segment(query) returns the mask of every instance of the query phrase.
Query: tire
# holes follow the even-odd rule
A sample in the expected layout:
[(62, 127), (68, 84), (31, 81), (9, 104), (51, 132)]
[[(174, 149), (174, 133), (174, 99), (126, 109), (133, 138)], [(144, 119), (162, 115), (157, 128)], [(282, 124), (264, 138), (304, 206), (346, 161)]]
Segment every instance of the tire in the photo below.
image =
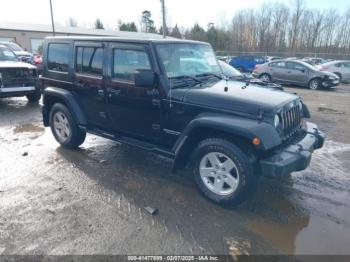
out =
[(50, 127), (53, 134), (57, 142), (65, 148), (74, 149), (78, 148), (85, 140), (86, 136), (86, 132), (81, 130), (72, 116), (68, 109), (65, 105), (60, 103), (55, 103), (52, 107), (50, 111)]
[(29, 102), (36, 103), (41, 99), (41, 94), (40, 90), (36, 90), (35, 93), (30, 94), (26, 95), (26, 96), (29, 101)]
[(261, 80), (264, 82), (271, 82), (271, 76), (268, 74), (264, 73), (260, 75), (259, 78)]
[(321, 83), (319, 79), (314, 79), (310, 80), (309, 84), (309, 88), (312, 90), (316, 90), (320, 88), (321, 87)]
[(195, 181), (198, 187), (205, 197), (214, 202), (223, 206), (232, 206), (237, 205), (245, 201), (253, 190), (253, 189), (258, 177), (254, 175), (254, 171), (253, 165), (249, 160), (248, 156), (238, 147), (232, 143), (226, 140), (217, 138), (209, 138), (199, 143), (193, 154), (192, 167)]

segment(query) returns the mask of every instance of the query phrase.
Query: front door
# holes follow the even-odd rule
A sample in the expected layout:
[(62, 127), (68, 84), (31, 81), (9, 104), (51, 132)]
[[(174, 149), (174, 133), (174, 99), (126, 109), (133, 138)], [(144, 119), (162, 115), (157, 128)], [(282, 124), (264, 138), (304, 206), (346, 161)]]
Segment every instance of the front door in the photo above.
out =
[(74, 80), (74, 89), (86, 115), (87, 116), (88, 124), (92, 126), (101, 126), (108, 129), (108, 124), (104, 91), (103, 63), (104, 51), (103, 44), (98, 42), (75, 42), (75, 62), (74, 69), (75, 67)]
[(153, 70), (147, 45), (137, 44), (112, 44), (109, 51), (110, 63), (110, 76), (107, 85), (107, 93), (110, 117), (113, 122), (115, 130), (133, 137), (148, 140), (152, 142), (160, 140), (160, 101), (158, 89), (136, 86), (134, 81), (135, 75), (139, 70)]
[(303, 65), (299, 63), (295, 62), (287, 62), (287, 71), (286, 78), (288, 82), (295, 84), (302, 84), (300, 85), (308, 84), (308, 76), (309, 72), (307, 68)]

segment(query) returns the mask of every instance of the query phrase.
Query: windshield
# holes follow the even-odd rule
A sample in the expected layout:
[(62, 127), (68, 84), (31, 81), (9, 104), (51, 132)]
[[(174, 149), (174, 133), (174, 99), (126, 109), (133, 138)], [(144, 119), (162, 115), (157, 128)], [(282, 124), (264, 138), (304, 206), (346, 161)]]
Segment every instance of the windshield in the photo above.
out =
[(313, 65), (310, 64), (302, 61), (299, 61), (299, 63), (303, 65), (309, 69), (314, 71), (318, 71), (319, 69)]
[(16, 55), (10, 50), (9, 49), (4, 47), (0, 47), (0, 61), (18, 61), (18, 59)]
[(214, 53), (212, 49), (209, 45), (203, 44), (191, 44), (183, 43), (179, 44), (175, 43), (169, 44), (159, 44), (156, 48), (159, 55), (162, 63), (166, 71), (168, 78), (173, 78), (187, 76), (194, 76), (204, 74), (221, 74), (221, 70), (219, 66)]
[(11, 50), (16, 51), (23, 51), (23, 50), (20, 46), (15, 43), (8, 43), (7, 45)]
[(242, 78), (243, 76), (239, 71), (230, 65), (222, 61), (219, 61), (219, 64), (221, 67), (224, 75), (229, 78)]

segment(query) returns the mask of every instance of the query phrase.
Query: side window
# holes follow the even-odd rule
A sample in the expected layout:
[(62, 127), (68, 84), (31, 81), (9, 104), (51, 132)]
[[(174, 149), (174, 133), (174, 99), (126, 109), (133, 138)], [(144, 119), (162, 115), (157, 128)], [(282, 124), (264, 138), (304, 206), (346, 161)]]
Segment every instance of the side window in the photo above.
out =
[(69, 44), (63, 43), (50, 43), (48, 47), (48, 69), (53, 71), (64, 72), (68, 72), (69, 64), (70, 49)]
[(76, 72), (81, 73), (83, 73), (95, 75), (102, 75), (103, 54), (103, 50), (102, 48), (92, 47), (77, 47), (76, 50), (76, 63), (75, 61), (76, 68)]
[(148, 54), (144, 51), (139, 50), (117, 49), (113, 49), (113, 63), (112, 76), (117, 79), (125, 81), (134, 81), (134, 77), (135, 73), (139, 70), (150, 70), (151, 68), (150, 62)]
[(345, 68), (350, 68), (350, 62), (344, 62), (343, 65)]
[(283, 61), (279, 61), (281, 62), (274, 62), (269, 64), (270, 67), (283, 68), (285, 68), (286, 67), (286, 63)]
[(299, 71), (304, 70), (306, 69), (305, 66), (302, 65), (294, 62), (288, 62), (287, 65), (288, 68), (291, 69), (296, 70), (301, 70)]

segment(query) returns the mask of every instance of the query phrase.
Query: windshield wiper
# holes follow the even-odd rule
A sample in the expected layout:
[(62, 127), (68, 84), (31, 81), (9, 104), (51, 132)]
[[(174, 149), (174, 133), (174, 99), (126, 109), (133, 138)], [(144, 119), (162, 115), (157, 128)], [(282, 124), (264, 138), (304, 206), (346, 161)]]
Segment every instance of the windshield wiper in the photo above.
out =
[(218, 78), (219, 79), (223, 79), (223, 76), (220, 75), (215, 73), (204, 73), (196, 75), (196, 77), (200, 77), (213, 76)]
[[(198, 79), (195, 76), (183, 75), (182, 76), (172, 77), (167, 78), (170, 80), (178, 80), (181, 82), (177, 83), (176, 83), (171, 87), (172, 89), (185, 87), (197, 85), (198, 84), (200, 85), (204, 82)], [(194, 82), (190, 83), (187, 81), (186, 83), (186, 80), (194, 81)]]

